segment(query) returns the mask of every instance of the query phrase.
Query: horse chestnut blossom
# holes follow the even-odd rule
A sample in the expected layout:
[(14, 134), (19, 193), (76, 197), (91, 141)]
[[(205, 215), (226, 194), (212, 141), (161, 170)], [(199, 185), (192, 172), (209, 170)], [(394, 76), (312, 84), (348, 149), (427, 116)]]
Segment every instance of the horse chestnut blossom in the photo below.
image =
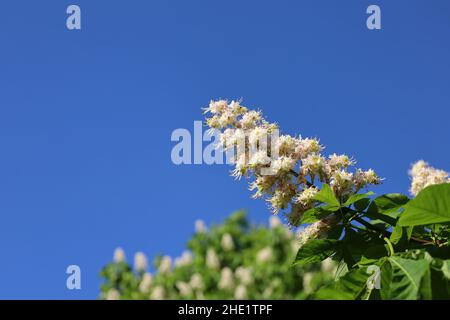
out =
[(140, 272), (144, 272), (147, 268), (148, 265), (147, 258), (144, 253), (140, 252), (138, 252), (135, 254), (134, 261), (134, 267), (136, 271)]
[(120, 263), (125, 262), (126, 259), (124, 250), (120, 247), (117, 247), (114, 252), (114, 256), (113, 260), (117, 263)]
[[(306, 211), (314, 207), (317, 203), (314, 197), (320, 190), (322, 184), (328, 184), (339, 201), (344, 202), (352, 195), (358, 193), (363, 187), (378, 184), (382, 181), (372, 169), (366, 171), (359, 169), (350, 172), (350, 167), (354, 165), (355, 161), (346, 155), (331, 154), (328, 157), (322, 154), (324, 148), (316, 138), (309, 138), (295, 137), (288, 135), (279, 135), (277, 124), (271, 123), (264, 119), (261, 111), (250, 110), (236, 101), (219, 100), (210, 102), (209, 106), (204, 109), (205, 114), (211, 114), (206, 119), (206, 125), (212, 130), (219, 130), (220, 146), (226, 151), (234, 151), (230, 161), (235, 167), (231, 175), (237, 178), (246, 177), (253, 177), (249, 189), (254, 192), (253, 198), (260, 198), (265, 197), (270, 206), (272, 213), (277, 214), (281, 210), (292, 209), (287, 215), (290, 224), (295, 226)], [(339, 218), (333, 215), (325, 218), (306, 229), (302, 239), (317, 237), (331, 228), (333, 224), (339, 223)]]
[(426, 162), (422, 160), (420, 160), (413, 164), (409, 172), (412, 181), (411, 182), (410, 193), (415, 196), (423, 189), (431, 185), (443, 183), (450, 183), (449, 173), (443, 170), (436, 169), (432, 167)]

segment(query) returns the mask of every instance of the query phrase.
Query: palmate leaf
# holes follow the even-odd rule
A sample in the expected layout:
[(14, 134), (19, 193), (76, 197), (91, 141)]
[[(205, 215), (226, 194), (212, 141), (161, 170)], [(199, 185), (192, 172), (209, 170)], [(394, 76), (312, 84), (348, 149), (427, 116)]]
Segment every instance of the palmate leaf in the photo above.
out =
[(381, 292), (380, 292), (382, 299), (395, 300), (414, 300), (420, 298), (420, 294), (421, 288), (424, 278), (430, 271), (429, 261), (425, 260), (426, 259), (416, 260), (406, 259), (398, 257), (389, 257), (381, 267)]
[(419, 193), (416, 198), (407, 203), (404, 207), (404, 211), (401, 215), (398, 224), (401, 226), (412, 226), (425, 225), (437, 223), (450, 222), (450, 183), (433, 185), (426, 188)]
[(339, 201), (335, 196), (332, 190), (328, 184), (323, 184), (321, 190), (314, 196), (314, 200), (327, 204), (330, 210), (337, 209), (341, 206), (340, 205)]

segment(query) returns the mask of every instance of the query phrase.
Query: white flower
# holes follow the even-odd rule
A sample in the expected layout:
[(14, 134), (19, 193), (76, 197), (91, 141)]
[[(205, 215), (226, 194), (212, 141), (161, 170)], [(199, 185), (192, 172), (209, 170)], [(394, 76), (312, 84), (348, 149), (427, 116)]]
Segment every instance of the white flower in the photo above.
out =
[(257, 122), (261, 120), (261, 113), (257, 111), (251, 110), (253, 111), (249, 111), (243, 114), (242, 118), (240, 121), (240, 126), (245, 129), (252, 128), (256, 126)]
[(107, 292), (106, 299), (107, 300), (118, 300), (120, 299), (120, 295), (119, 291), (118, 291), (115, 289), (111, 289)]
[(225, 233), (222, 237), (221, 241), (221, 245), (225, 252), (226, 251), (230, 251), (234, 249), (234, 242), (232, 237), (229, 233)]
[(247, 173), (248, 167), (248, 163), (247, 158), (245, 153), (241, 153), (240, 155), (238, 152), (237, 157), (237, 158), (235, 162), (235, 168), (236, 169), (232, 170), (232, 176), (236, 178), (236, 179), (240, 179), (241, 177)]
[(318, 154), (309, 154), (307, 157), (302, 160), (302, 165), (301, 169), (302, 169), (304, 175), (318, 175), (322, 174), (325, 170), (324, 170), (326, 163), (326, 159), (322, 156)]
[(296, 202), (301, 204), (302, 206), (307, 207), (311, 205), (315, 200), (313, 199), (316, 194), (317, 194), (319, 190), (315, 187), (309, 187), (305, 189), (297, 196), (296, 201)]
[(222, 100), (214, 101), (211, 100), (209, 105), (208, 108), (205, 108), (205, 113), (209, 112), (213, 114), (219, 114), (223, 112), (227, 109), (228, 105), (226, 100)]
[(195, 221), (195, 232), (200, 234), (201, 233), (205, 233), (207, 230), (205, 223), (203, 220), (198, 219), (198, 220)]
[(251, 269), (240, 266), (235, 270), (235, 272), (236, 278), (239, 279), (240, 282), (245, 285), (248, 285), (252, 283), (254, 279), (253, 278), (252, 272)]
[(369, 184), (379, 184), (381, 180), (372, 169), (370, 169), (366, 171), (362, 171), (361, 169), (357, 169), (355, 173), (353, 178), (354, 182), (356, 188), (359, 189)]
[(177, 281), (176, 284), (176, 286), (182, 296), (188, 296), (192, 295), (192, 289), (190, 285), (190, 284), (187, 283), (182, 281)]
[(222, 269), (221, 272), (220, 280), (218, 285), (219, 289), (232, 289), (234, 286), (234, 282), (233, 273), (230, 268), (226, 267)]
[(240, 285), (235, 289), (234, 298), (237, 300), (244, 300), (248, 298), (247, 294), (247, 290), (245, 286), (244, 285)]
[(319, 153), (323, 148), (317, 139), (313, 139), (307, 138), (305, 139), (298, 139), (297, 141), (297, 145), (295, 151), (296, 157), (299, 158), (303, 159), (307, 157), (309, 155), (315, 153)]
[(272, 167), (276, 173), (277, 174), (289, 172), (293, 169), (296, 163), (296, 160), (292, 158), (284, 156), (282, 156), (271, 162), (272, 163)]
[(272, 209), (272, 213), (277, 214), (280, 209), (286, 209), (289, 204), (294, 196), (295, 196), (296, 188), (294, 184), (288, 183), (290, 184), (280, 185), (278, 189), (276, 189), (273, 195), (269, 198), (267, 200), (270, 204)]
[(249, 143), (252, 145), (256, 145), (258, 141), (259, 142), (265, 144), (267, 144), (268, 135), (268, 131), (266, 128), (260, 127), (255, 127), (254, 129), (250, 131), (249, 138)]
[(176, 258), (175, 261), (175, 266), (177, 267), (181, 267), (186, 266), (192, 264), (193, 260), (193, 257), (191, 252), (186, 250), (182, 253), (181, 257)]
[(203, 280), (201, 275), (197, 273), (196, 273), (192, 275), (189, 283), (192, 288), (195, 289), (202, 289), (204, 285)]
[(422, 160), (420, 160), (413, 164), (409, 172), (412, 180), (410, 189), (410, 193), (415, 196), (422, 190), (427, 187), (431, 185), (445, 183), (450, 183), (449, 173), (442, 170), (436, 169), (428, 165), (429, 164)]
[(251, 157), (249, 161), (249, 166), (253, 168), (260, 166), (266, 165), (270, 163), (270, 159), (267, 154), (266, 150), (259, 150), (255, 152), (254, 152)]
[(160, 286), (156, 286), (152, 291), (151, 296), (150, 294), (150, 299), (153, 300), (163, 300), (165, 297), (165, 291), (164, 287)]
[(159, 272), (163, 274), (171, 271), (172, 263), (172, 258), (169, 256), (163, 256), (161, 259), (158, 269)]
[(328, 165), (334, 170), (340, 169), (342, 168), (346, 168), (355, 163), (354, 162), (354, 161), (350, 159), (347, 155), (338, 155), (335, 153), (329, 156)]
[(271, 247), (268, 247), (264, 248), (257, 253), (256, 260), (260, 263), (265, 263), (270, 261), (273, 257), (273, 251)]
[(334, 172), (333, 176), (332, 176), (330, 185), (332, 186), (334, 191), (336, 192), (340, 195), (345, 195), (351, 192), (353, 188), (354, 184), (353, 177), (353, 173), (345, 171), (346, 170), (337, 170), (339, 171)]
[(275, 142), (275, 147), (279, 154), (283, 156), (290, 156), (295, 153), (295, 150), (299, 141), (296, 139), (288, 135), (281, 135)]
[(336, 215), (330, 213), (330, 215), (318, 221), (311, 224), (307, 227), (301, 230), (298, 236), (300, 244), (300, 248), (306, 243), (310, 240), (317, 238), (325, 234), (339, 221)]
[(136, 271), (141, 272), (146, 270), (148, 265), (147, 260), (147, 259), (144, 253), (140, 252), (138, 252), (135, 254), (134, 261), (134, 267)]
[(273, 215), (271, 215), (269, 219), (269, 224), (270, 228), (274, 229), (282, 225), (281, 221), (277, 216)]
[(270, 191), (276, 181), (276, 177), (274, 176), (260, 176), (258, 177), (257, 177), (255, 181), (254, 181), (250, 184), (249, 189), (250, 191), (257, 190), (255, 194), (251, 197), (256, 198), (262, 197), (261, 196), (265, 193), (271, 192)]
[(232, 112), (235, 115), (241, 115), (247, 112), (247, 107), (246, 109), (243, 105), (242, 107), (239, 102), (233, 100), (228, 106), (228, 107)]
[(115, 263), (118, 263), (125, 262), (125, 253), (123, 249), (119, 247), (115, 249), (113, 259)]
[(212, 269), (216, 269), (220, 268), (220, 262), (218, 257), (215, 251), (211, 248), (210, 247), (207, 251), (206, 258), (206, 263), (207, 267)]
[(221, 134), (220, 139), (221, 144), (225, 150), (229, 149), (237, 145), (238, 149), (238, 150), (242, 151), (245, 147), (245, 139), (246, 135), (244, 131), (241, 129), (228, 128)]
[(143, 276), (141, 281), (139, 285), (139, 291), (143, 293), (148, 293), (152, 284), (153, 279), (151, 273), (146, 272)]
[(224, 128), (233, 124), (236, 120), (235, 115), (230, 111), (232, 110), (227, 110), (223, 112), (219, 118), (218, 122), (220, 127), (223, 128)]

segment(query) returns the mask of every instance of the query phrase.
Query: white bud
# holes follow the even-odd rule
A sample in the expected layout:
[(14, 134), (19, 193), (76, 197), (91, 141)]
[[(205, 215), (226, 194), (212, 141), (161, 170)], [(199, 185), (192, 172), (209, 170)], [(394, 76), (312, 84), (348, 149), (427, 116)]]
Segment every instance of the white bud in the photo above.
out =
[(124, 250), (120, 247), (119, 247), (115, 249), (113, 257), (114, 262), (117, 263), (125, 262), (125, 254)]
[(147, 259), (144, 253), (140, 252), (139, 252), (135, 254), (134, 261), (134, 269), (139, 272), (142, 272), (146, 270), (148, 266)]

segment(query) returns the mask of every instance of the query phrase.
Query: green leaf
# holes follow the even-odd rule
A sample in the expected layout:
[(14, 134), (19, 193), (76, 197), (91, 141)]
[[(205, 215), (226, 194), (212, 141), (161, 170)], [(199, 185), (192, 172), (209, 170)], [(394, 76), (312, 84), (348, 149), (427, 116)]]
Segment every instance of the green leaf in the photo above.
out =
[(425, 273), (423, 277), (422, 278), (419, 288), (419, 298), (422, 300), (432, 300), (433, 298), (433, 291), (432, 284), (431, 269), (427, 268)]
[(424, 259), (418, 260), (413, 260), (396, 257), (391, 257), (381, 266), (381, 296), (383, 299), (394, 300), (414, 300), (420, 298), (419, 293), (423, 277), (429, 272), (429, 262)]
[(386, 194), (378, 197), (373, 200), (369, 206), (366, 212), (366, 216), (374, 220), (374, 219), (381, 220), (393, 226), (395, 226), (397, 222), (397, 218), (400, 213), (400, 209), (410, 200), (405, 195), (393, 193), (391, 194)]
[(340, 243), (338, 240), (330, 239), (312, 239), (302, 246), (299, 250), (293, 265), (305, 265), (322, 261), (332, 255), (339, 247)]
[(408, 197), (404, 195), (395, 193), (387, 194), (378, 197), (373, 200), (366, 211), (365, 215), (373, 220), (381, 220), (395, 227), (397, 221), (396, 219), (400, 213), (400, 209), (409, 201)]
[(300, 224), (309, 223), (313, 223), (319, 220), (332, 213), (331, 211), (327, 210), (323, 207), (314, 207), (304, 212), (300, 220)]
[(441, 184), (429, 186), (423, 190), (412, 200), (404, 206), (404, 211), (401, 215), (398, 224), (401, 226), (409, 226), (426, 225), (435, 223), (450, 222), (450, 183), (445, 184)]
[(378, 197), (373, 200), (375, 201), (373, 201), (376, 206), (378, 212), (381, 213), (389, 215), (393, 213), (395, 213), (403, 206), (408, 203), (409, 199), (408, 197), (402, 194), (394, 193), (390, 193), (392, 194), (386, 194)]
[(334, 278), (335, 280), (339, 280), (342, 277), (349, 272), (348, 266), (347, 265), (343, 259), (341, 259), (338, 264)]
[(357, 201), (353, 204), (355, 208), (358, 212), (362, 212), (366, 210), (366, 209), (369, 205), (371, 202), (372, 201), (368, 198), (364, 198)]
[(369, 196), (375, 194), (372, 192), (367, 192), (369, 193), (361, 194), (357, 194), (350, 196), (344, 204), (344, 206), (349, 206), (354, 203), (362, 199), (368, 198)]
[(442, 269), (441, 267), (442, 272), (446, 278), (450, 280), (450, 260), (447, 260), (443, 261)]
[(323, 184), (321, 189), (314, 197), (315, 200), (328, 204), (330, 209), (332, 208), (337, 209), (341, 206), (338, 200), (335, 196), (334, 193), (328, 184)]
[(409, 241), (413, 231), (413, 227), (407, 227), (395, 226), (390, 237), (390, 241), (395, 244), (397, 244), (402, 240), (405, 242)]
[(315, 296), (316, 299), (337, 300), (353, 300), (362, 298), (365, 294), (367, 290), (367, 281), (370, 275), (365, 268), (361, 268), (352, 270), (341, 277), (333, 284), (329, 286), (323, 288), (318, 291)]

